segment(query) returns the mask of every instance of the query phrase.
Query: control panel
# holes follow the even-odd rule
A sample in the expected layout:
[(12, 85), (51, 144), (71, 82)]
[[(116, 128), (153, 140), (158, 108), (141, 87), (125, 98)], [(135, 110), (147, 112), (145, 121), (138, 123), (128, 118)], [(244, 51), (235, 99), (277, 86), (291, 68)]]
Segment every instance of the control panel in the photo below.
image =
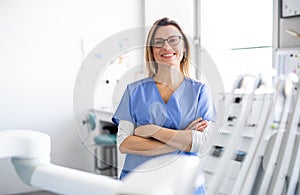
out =
[(282, 0), (282, 17), (289, 17), (296, 16), (300, 16), (300, 1), (298, 0)]
[(280, 48), (276, 50), (275, 55), (275, 59), (274, 68), (278, 71), (278, 75), (287, 75), (292, 72), (296, 73), (299, 77), (300, 75), (300, 48)]

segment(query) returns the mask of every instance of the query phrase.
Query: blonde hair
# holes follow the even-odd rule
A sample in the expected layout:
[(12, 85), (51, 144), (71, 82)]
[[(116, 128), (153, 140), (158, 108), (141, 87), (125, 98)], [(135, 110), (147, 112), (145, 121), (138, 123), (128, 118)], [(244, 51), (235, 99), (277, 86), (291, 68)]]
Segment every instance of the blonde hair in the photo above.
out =
[(145, 58), (146, 66), (146, 70), (147, 76), (152, 77), (156, 75), (157, 73), (158, 66), (156, 62), (155, 61), (153, 53), (153, 48), (151, 45), (151, 43), (157, 30), (161, 27), (164, 26), (172, 25), (176, 27), (180, 32), (182, 36), (184, 42), (184, 46), (186, 50), (184, 53), (183, 58), (180, 63), (180, 70), (183, 74), (185, 77), (189, 77), (189, 73), (190, 55), (190, 48), (187, 37), (186, 36), (183, 32), (182, 29), (177, 22), (173, 21), (168, 18), (163, 18), (156, 21), (151, 28), (148, 34), (147, 40), (146, 41)]

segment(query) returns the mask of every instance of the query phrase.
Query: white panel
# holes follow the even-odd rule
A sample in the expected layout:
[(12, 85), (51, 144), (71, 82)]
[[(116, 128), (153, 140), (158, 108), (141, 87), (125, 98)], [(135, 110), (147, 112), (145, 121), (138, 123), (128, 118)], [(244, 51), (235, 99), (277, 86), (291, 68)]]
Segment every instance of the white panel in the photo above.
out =
[(278, 72), (279, 75), (282, 74), (287, 76), (289, 73), (293, 72), (300, 76), (300, 48), (279, 48), (281, 49), (277, 49), (275, 53), (275, 68)]
[(284, 17), (299, 16), (300, 14), (300, 1), (298, 0), (282, 0), (282, 16)]
[(146, 20), (146, 26), (150, 26), (157, 20), (164, 17), (169, 17), (169, 18), (174, 20), (179, 23), (179, 24), (183, 29), (190, 38), (193, 34), (193, 1), (191, 0), (188, 1), (184, 0), (145, 0), (146, 14), (145, 12)]

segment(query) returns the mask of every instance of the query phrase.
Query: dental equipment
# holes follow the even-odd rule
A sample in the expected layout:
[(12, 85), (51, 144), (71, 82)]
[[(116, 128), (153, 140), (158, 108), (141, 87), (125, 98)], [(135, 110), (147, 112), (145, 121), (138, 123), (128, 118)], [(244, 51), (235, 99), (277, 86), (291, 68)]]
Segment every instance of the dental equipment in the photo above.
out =
[[(144, 172), (137, 170), (132, 172), (123, 182), (106, 176), (99, 175), (55, 165), (50, 162), (50, 137), (46, 134), (34, 131), (21, 129), (17, 130), (0, 130), (0, 159), (5, 158), (12, 158), (12, 162), (17, 173), (23, 182), (30, 186), (60, 194), (68, 194), (72, 195), (87, 194), (91, 195), (96, 194), (110, 195), (117, 194), (137, 194), (152, 195), (160, 193), (168, 195), (181, 194), (185, 194), (193, 191), (193, 184), (200, 169), (200, 159), (195, 156), (189, 156), (177, 155), (159, 158), (152, 160), (141, 165), (140, 170), (149, 170)], [(159, 179), (163, 174), (164, 182)]]
[[(233, 87), (231, 92), (225, 98), (225, 109), (224, 126), (225, 130), (221, 132), (219, 136), (212, 155), (206, 158), (203, 164), (204, 168), (209, 181), (207, 181), (208, 185), (208, 194), (216, 194), (218, 191), (226, 194), (227, 193), (229, 194), (233, 187), (231, 179), (226, 178), (223, 180), (225, 175), (228, 170), (228, 166), (232, 168), (233, 167), (239, 169), (238, 166), (245, 156), (244, 149), (237, 153), (237, 144), (241, 134), (241, 130), (244, 126), (246, 122), (251, 122), (248, 117), (255, 99), (254, 98), (254, 94), (255, 90), (259, 88), (262, 82), (260, 77), (256, 78), (251, 75), (241, 75), (236, 81)], [(240, 162), (235, 162), (231, 161), (232, 155), (236, 155), (237, 161)], [(227, 183), (231, 183), (222, 188), (224, 181)], [(213, 169), (212, 164), (216, 165)], [(233, 174), (235, 175), (237, 171)], [(222, 149), (225, 148), (225, 151)]]
[(288, 34), (295, 37), (300, 38), (300, 33), (297, 32), (293, 30), (289, 29), (287, 29), (286, 32)]
[(295, 140), (295, 151), (294, 149), (296, 155), (295, 156), (294, 164), (289, 168), (291, 171), (290, 176), (290, 180), (287, 192), (288, 195), (291, 195), (296, 194), (297, 184), (298, 186), (298, 193), (299, 191), (299, 183), (300, 165), (300, 143), (299, 145), (300, 135), (298, 131), (296, 142)]
[[(300, 85), (298, 83), (297, 87), (298, 91), (297, 89), (296, 99), (293, 103), (292, 111), (289, 118), (285, 131), (283, 134), (282, 142), (280, 144), (280, 149), (279, 154), (277, 158), (276, 164), (273, 175), (272, 180), (270, 187), (269, 194), (275, 194), (275, 192), (279, 192), (282, 193), (283, 188), (287, 178), (289, 166), (292, 161), (291, 161), (294, 144), (296, 140), (297, 136), (297, 132), (300, 116), (300, 93), (299, 89)], [(298, 77), (293, 74), (289, 75), (288, 79), (290, 79), (292, 83), (298, 82)], [(295, 180), (294, 182), (293, 180), (292, 187), (293, 185), (295, 189)], [(299, 171), (295, 171), (298, 172), (299, 175)]]
[(284, 87), (282, 91), (284, 95), (284, 105), (280, 120), (279, 126), (278, 129), (273, 136), (273, 141), (274, 141), (271, 148), (269, 147), (272, 142), (270, 142), (271, 139), (268, 140), (268, 144), (265, 151), (263, 163), (263, 167), (265, 171), (260, 185), (258, 188), (258, 194), (267, 194), (272, 177), (272, 173), (274, 172), (280, 150), (281, 144), (283, 137), (284, 132), (285, 132), (287, 127), (286, 126), (287, 123), (289, 118), (288, 118), (292, 104), (293, 83), (290, 79), (285, 79), (284, 82)]
[(50, 137), (46, 134), (34, 131), (19, 129), (21, 130), (0, 130), (0, 158), (12, 158), (12, 162), (18, 175), (24, 183), (31, 186), (61, 194), (115, 194), (116, 190), (121, 188), (120, 187), (124, 184), (119, 181), (103, 176), (55, 165), (50, 163), (50, 154), (51, 150)]
[(264, 150), (266, 143), (266, 138), (270, 132), (268, 130), (274, 122), (274, 115), (276, 106), (272, 106), (279, 104), (281, 99), (279, 98), (283, 91), (285, 81), (282, 79), (278, 79), (276, 82), (276, 90), (273, 94), (269, 94), (275, 96), (270, 100), (271, 108), (268, 109), (268, 114), (264, 120), (260, 120), (258, 129), (257, 134), (254, 142), (256, 145), (255, 147), (254, 143), (251, 149), (251, 153), (249, 150), (249, 159), (245, 158), (245, 162), (248, 166), (246, 170), (243, 166), (236, 185), (233, 190), (233, 194), (239, 193), (246, 194), (250, 194), (255, 182), (255, 178), (258, 172), (262, 157), (263, 157)]
[[(250, 112), (250, 110), (254, 100), (254, 96), (255, 88), (256, 90), (259, 86), (261, 79), (262, 78), (256, 78), (254, 84), (250, 89), (250, 93), (242, 97), (241, 102), (240, 114), (238, 115), (237, 116), (237, 121), (235, 125), (233, 127), (230, 133), (231, 134), (228, 141), (229, 144), (225, 147), (225, 151), (220, 159), (219, 164), (216, 170), (216, 173), (210, 182), (208, 186), (208, 194), (216, 194), (218, 191), (218, 186), (221, 186), (224, 178), (228, 169), (224, 169), (223, 165), (227, 166), (231, 163), (232, 155), (236, 154), (236, 146), (240, 137), (240, 133), (239, 133), (243, 128), (247, 118)], [(244, 80), (248, 77), (244, 76), (240, 83), (240, 85), (242, 85)], [(224, 180), (230, 183), (231, 183), (230, 180)], [(228, 189), (229, 192), (232, 189)], [(235, 165), (232, 166), (236, 167)]]
[(262, 107), (261, 111), (260, 118), (257, 124), (257, 127), (253, 135), (251, 143), (249, 147), (249, 149), (240, 169), (233, 188), (231, 194), (235, 195), (236, 194), (240, 194), (242, 190), (243, 185), (247, 176), (251, 175), (251, 171), (252, 171), (250, 168), (253, 161), (255, 161), (255, 155), (257, 151), (258, 145), (262, 137), (265, 128), (265, 120), (270, 117), (269, 116), (273, 107), (272, 104), (273, 103), (272, 98), (273, 93), (264, 93), (266, 94), (262, 94)]

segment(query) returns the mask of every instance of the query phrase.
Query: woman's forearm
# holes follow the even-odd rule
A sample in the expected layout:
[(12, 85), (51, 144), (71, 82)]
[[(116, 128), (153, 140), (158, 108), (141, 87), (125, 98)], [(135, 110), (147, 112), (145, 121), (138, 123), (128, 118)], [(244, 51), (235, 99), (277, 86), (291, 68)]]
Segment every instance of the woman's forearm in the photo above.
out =
[(135, 129), (134, 134), (145, 138), (153, 138), (178, 150), (185, 151), (190, 151), (192, 144), (192, 130), (175, 130), (162, 127), (155, 125), (142, 125)]
[(194, 143), (194, 137), (192, 131), (197, 131), (197, 133), (193, 133), (198, 136), (196, 138), (200, 137), (199, 136), (203, 137), (202, 133), (208, 125), (208, 121), (202, 119), (202, 117), (199, 117), (191, 122), (184, 130), (177, 130), (166, 128), (151, 124), (147, 125), (142, 125), (134, 129), (134, 135), (135, 135), (146, 138), (153, 138), (172, 147), (172, 148), (176, 148), (178, 150), (190, 152), (192, 148), (194, 150), (193, 151), (197, 149), (201, 146), (203, 142), (200, 142)]
[(146, 156), (152, 156), (164, 154), (172, 152), (177, 150), (177, 149), (157, 140), (149, 138), (145, 138), (133, 135), (132, 136), (128, 136), (121, 144), (119, 148), (120, 152), (122, 153), (126, 153), (139, 155)]
[(152, 137), (172, 147), (182, 151), (189, 151), (191, 150), (192, 142), (192, 130), (174, 130), (166, 128), (160, 128), (159, 130), (152, 134)]

